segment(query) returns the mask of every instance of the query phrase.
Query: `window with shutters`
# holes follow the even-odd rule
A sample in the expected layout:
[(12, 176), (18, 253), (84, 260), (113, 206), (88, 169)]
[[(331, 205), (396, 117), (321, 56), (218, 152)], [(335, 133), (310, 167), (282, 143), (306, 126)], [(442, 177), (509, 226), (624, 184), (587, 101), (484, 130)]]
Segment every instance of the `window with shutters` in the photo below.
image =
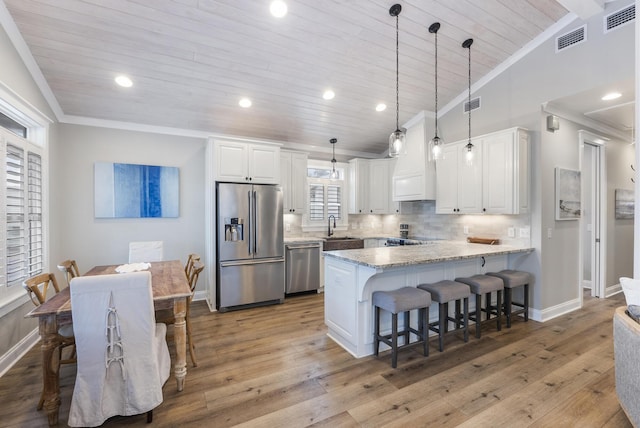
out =
[(44, 265), (43, 186), (43, 166), (41, 149), (21, 136), (4, 128), (0, 128), (0, 151), (5, 165), (1, 174), (5, 189), (0, 195), (0, 229), (0, 298), (9, 298), (24, 294), (21, 284), (26, 278), (43, 272)]
[(333, 226), (333, 218), (335, 218), (337, 229), (344, 228), (348, 225), (344, 172), (345, 164), (336, 164), (336, 178), (330, 178), (334, 167), (329, 162), (317, 161), (310, 161), (308, 169), (307, 190), (308, 210), (303, 216), (303, 230), (323, 230), (327, 228), (329, 216), (335, 216), (330, 219)]

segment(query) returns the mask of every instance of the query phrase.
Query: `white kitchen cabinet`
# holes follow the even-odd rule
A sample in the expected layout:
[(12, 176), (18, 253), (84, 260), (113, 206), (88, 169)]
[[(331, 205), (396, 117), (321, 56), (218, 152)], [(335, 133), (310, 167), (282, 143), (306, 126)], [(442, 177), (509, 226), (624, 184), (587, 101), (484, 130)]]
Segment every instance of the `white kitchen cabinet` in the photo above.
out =
[(395, 163), (395, 159), (387, 158), (382, 159), (352, 159), (350, 162), (350, 195), (349, 214), (391, 214), (400, 212), (399, 203), (392, 200), (391, 195), (391, 179)]
[(443, 214), (517, 214), (527, 212), (529, 205), (529, 139), (527, 131), (521, 128), (512, 128), (480, 136), (472, 139), (474, 154), (473, 167), (466, 166), (465, 153), (467, 140), (445, 145), (442, 158), (437, 163), (437, 186), (436, 213)]
[(483, 191), (482, 195), (483, 203), (483, 212), (490, 214), (516, 214), (528, 212), (529, 206), (529, 135), (523, 128), (512, 128), (507, 130), (487, 135), (483, 139), (482, 155), (483, 159)]
[(307, 160), (308, 156), (306, 153), (286, 151), (282, 150), (280, 153), (281, 177), (280, 182), (283, 189), (283, 209), (284, 213), (301, 214), (305, 212), (306, 203), (305, 194), (307, 179)]
[(238, 142), (216, 140), (214, 143), (215, 149), (215, 177), (217, 181), (242, 182), (246, 182), (266, 184), (279, 184), (280, 176), (280, 147), (273, 145)]
[(474, 155), (472, 165), (467, 164), (466, 157), (467, 150), (465, 146), (469, 144), (467, 140), (455, 143), (447, 144), (443, 147), (441, 158), (437, 162), (437, 186), (436, 213), (443, 214), (453, 214), (476, 213), (482, 212), (482, 160), (481, 141), (472, 140)]
[(387, 214), (389, 211), (390, 190), (389, 185), (390, 164), (389, 159), (377, 159), (373, 160), (369, 160), (368, 206), (369, 210), (368, 212), (372, 214)]
[(369, 213), (369, 202), (368, 198), (369, 188), (369, 160), (356, 158), (349, 161), (349, 214), (364, 214)]
[(406, 134), (407, 154), (398, 157), (392, 175), (392, 201), (434, 200), (436, 196), (436, 182), (435, 167), (433, 162), (428, 162), (426, 149), (427, 143), (432, 136), (433, 129), (428, 126), (426, 114), (422, 112), (406, 124)]

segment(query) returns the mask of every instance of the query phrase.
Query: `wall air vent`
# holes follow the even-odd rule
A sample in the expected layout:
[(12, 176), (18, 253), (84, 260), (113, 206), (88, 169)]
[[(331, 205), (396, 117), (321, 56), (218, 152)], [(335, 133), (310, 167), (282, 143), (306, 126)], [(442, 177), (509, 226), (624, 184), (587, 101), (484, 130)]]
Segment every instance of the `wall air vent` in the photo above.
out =
[(586, 41), (586, 25), (583, 26), (562, 35), (556, 38), (556, 53), (567, 48), (577, 45)]
[(617, 11), (610, 14), (604, 17), (604, 32), (605, 34), (624, 25), (634, 21), (635, 17), (635, 3), (629, 6)]
[(476, 97), (478, 98), (474, 98), (469, 101), (464, 102), (463, 107), (463, 113), (467, 113), (471, 110), (475, 110), (480, 108), (480, 97)]

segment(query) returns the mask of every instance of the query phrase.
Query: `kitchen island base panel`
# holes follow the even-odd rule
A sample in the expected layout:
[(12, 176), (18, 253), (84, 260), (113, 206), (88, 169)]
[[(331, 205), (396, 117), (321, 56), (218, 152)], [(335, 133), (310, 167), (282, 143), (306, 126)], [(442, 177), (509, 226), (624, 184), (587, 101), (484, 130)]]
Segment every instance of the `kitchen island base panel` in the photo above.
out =
[[(333, 257), (325, 257), (325, 323), (328, 329), (328, 336), (355, 357), (360, 358), (374, 354), (373, 334), (374, 330), (373, 307), (371, 297), (374, 291), (390, 291), (404, 286), (415, 287), (419, 284), (437, 282), (444, 279), (452, 280), (457, 277), (471, 276), (489, 271), (499, 271), (509, 266), (509, 255), (497, 255), (476, 258), (391, 268), (383, 270)], [(381, 329), (384, 333), (391, 331), (391, 314), (382, 313)], [(430, 308), (430, 323), (438, 319), (438, 304), (432, 304)], [(416, 321), (412, 327), (417, 328), (417, 311), (411, 318)], [(381, 351), (390, 348), (383, 344)], [(401, 323), (398, 328), (405, 328)]]

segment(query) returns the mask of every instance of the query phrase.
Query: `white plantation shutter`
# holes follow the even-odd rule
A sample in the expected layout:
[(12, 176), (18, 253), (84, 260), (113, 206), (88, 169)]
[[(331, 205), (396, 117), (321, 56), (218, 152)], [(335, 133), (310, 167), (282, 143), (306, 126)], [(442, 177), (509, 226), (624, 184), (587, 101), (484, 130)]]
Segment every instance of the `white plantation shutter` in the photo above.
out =
[(340, 220), (342, 211), (341, 197), (341, 193), (342, 189), (340, 185), (327, 185), (327, 209), (328, 215), (335, 215), (336, 220)]
[(5, 180), (6, 196), (5, 209), (6, 207), (5, 242), (6, 253), (5, 258), (5, 266), (6, 284), (10, 286), (23, 281), (27, 276), (27, 265), (26, 261), (27, 247), (25, 216), (25, 195), (26, 191), (25, 180), (25, 167), (24, 150), (11, 144), (7, 144), (5, 160), (6, 166), (6, 175)]
[(309, 187), (309, 217), (311, 221), (325, 221), (324, 213), (325, 209), (324, 186), (320, 184), (310, 184)]
[(42, 195), (42, 164), (41, 157), (34, 153), (28, 153), (28, 231), (29, 235), (28, 254), (28, 276), (32, 276), (41, 273), (43, 269), (43, 221), (42, 216), (43, 212)]

